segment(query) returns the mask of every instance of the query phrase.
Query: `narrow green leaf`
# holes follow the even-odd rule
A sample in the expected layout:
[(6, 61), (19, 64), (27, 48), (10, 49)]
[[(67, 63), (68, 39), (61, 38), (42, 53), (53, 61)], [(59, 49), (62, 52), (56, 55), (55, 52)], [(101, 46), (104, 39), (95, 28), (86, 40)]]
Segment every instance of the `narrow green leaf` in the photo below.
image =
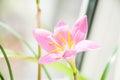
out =
[(115, 60), (118, 53), (117, 50), (118, 52), (118, 48), (116, 48), (113, 53), (113, 54), (107, 64), (102, 74), (101, 79), (102, 80), (106, 80), (106, 78), (108, 74), (108, 72), (109, 72), (111, 67)]
[[(34, 62), (38, 62), (38, 59), (36, 57), (32, 57), (24, 55), (24, 53), (20, 52), (13, 51), (11, 50), (5, 49), (5, 53), (6, 52), (8, 57), (11, 58), (19, 59), (22, 60)], [(55, 63), (46, 65), (53, 68), (61, 72), (66, 75), (70, 76), (72, 80), (73, 76), (72, 69), (70, 68), (65, 64), (63, 63), (57, 62)], [(52, 80), (50, 76), (49, 75), (49, 74), (46, 69), (44, 65), (42, 65), (42, 67), (44, 70), (49, 79), (50, 80)], [(78, 77), (78, 80), (86, 80), (85, 77), (80, 74)], [(1, 58), (5, 58), (3, 57), (1, 56)], [(1, 52), (0, 55), (2, 54)]]
[[(10, 50), (5, 50), (7, 54), (7, 55), (9, 58), (13, 58), (27, 61), (34, 62), (38, 62), (38, 61), (37, 57), (32, 57), (24, 55), (22, 55), (23, 53)], [(43, 64), (42, 67), (44, 71), (45, 71), (46, 75), (47, 76), (49, 80), (52, 80), (47, 70)], [(3, 76), (1, 75), (0, 75), (1, 78)], [(5, 58), (3, 57), (1, 56), (1, 58)], [(1, 52), (0, 55), (2, 54)], [(3, 78), (2, 80), (4, 80)]]
[[(32, 61), (34, 61), (32, 60), (37, 61), (36, 59), (38, 57), (35, 52), (27, 42), (20, 34), (13, 29), (11, 28), (12, 27), (2, 22), (0, 22), (0, 26), (4, 28), (10, 32), (17, 38), (26, 45), (26, 46), (33, 54), (36, 58), (28, 57), (23, 56), (25, 57), (18, 55), (20, 56), (15, 56), (18, 58), (30, 61), (31, 60)], [(40, 0), (36, 0), (37, 2), (38, 5), (40, 2)], [(46, 72), (48, 71), (44, 71)], [(48, 75), (49, 75), (50, 74), (48, 74)], [(46, 74), (47, 74), (47, 73), (46, 73)]]
[(37, 57), (36, 53), (35, 52), (28, 43), (21, 35), (10, 26), (2, 22), (0, 22), (0, 26), (4, 28), (10, 32), (17, 38), (27, 46), (27, 47), (33, 54), (34, 55)]
[[(18, 52), (6, 49), (5, 48), (5, 52), (6, 52), (8, 57), (10, 58), (11, 57), (12, 58), (24, 60), (26, 61), (37, 62), (39, 60), (35, 57), (27, 56), (23, 53), (22, 52)], [(2, 54), (0, 51), (0, 56)], [(1, 56), (1, 58), (2, 58), (2, 57)], [(4, 58), (4, 57), (3, 56), (3, 58)]]
[(5, 80), (1, 72), (0, 73), (0, 80)]
[(11, 67), (7, 56), (2, 46), (0, 44), (0, 48), (3, 54), (7, 64), (9, 72), (10, 78), (11, 80), (15, 80), (14, 79)]
[(53, 80), (52, 79), (47, 70), (45, 66), (43, 64), (42, 67), (44, 71), (45, 71), (46, 75), (47, 76), (49, 80)]

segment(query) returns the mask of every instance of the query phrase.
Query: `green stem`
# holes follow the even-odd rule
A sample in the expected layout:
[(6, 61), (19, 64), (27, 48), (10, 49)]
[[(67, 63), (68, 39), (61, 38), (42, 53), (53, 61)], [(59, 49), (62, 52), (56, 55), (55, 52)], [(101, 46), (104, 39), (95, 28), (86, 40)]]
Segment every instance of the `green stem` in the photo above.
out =
[(38, 80), (41, 80), (41, 66), (42, 65), (38, 64)]
[(0, 73), (0, 80), (5, 80), (1, 72)]
[[(39, 6), (40, 2), (40, 0), (36, 0), (37, 12), (36, 18), (37, 20), (37, 27), (40, 28), (41, 26), (41, 20), (40, 19), (41, 15), (41, 11)], [(38, 80), (41, 80), (41, 64), (38, 63)], [(39, 45), (38, 46), (38, 60), (41, 56), (41, 49)]]
[[(36, 0), (37, 13), (36, 17), (37, 21), (37, 27), (40, 28), (41, 28), (41, 10), (39, 4), (40, 6), (40, 0)], [(49, 74), (50, 73), (48, 73), (46, 68), (40, 64), (38, 64), (38, 80), (41, 80), (41, 65), (46, 74), (49, 80), (51, 80), (51, 78)], [(41, 49), (39, 45), (38, 48), (38, 60), (41, 56)]]
[(78, 70), (76, 69), (75, 60), (74, 58), (73, 60), (69, 60), (67, 61), (72, 69), (73, 71), (74, 80), (78, 80)]
[[(41, 80), (41, 64), (38, 63), (38, 80)], [(41, 56), (41, 50), (39, 45), (38, 48), (38, 60)]]
[(36, 4), (39, 5), (40, 4), (40, 0), (36, 0)]
[(3, 54), (7, 64), (10, 76), (10, 79), (13, 80), (14, 80), (14, 79), (11, 67), (7, 56), (2, 46), (0, 44), (0, 48)]

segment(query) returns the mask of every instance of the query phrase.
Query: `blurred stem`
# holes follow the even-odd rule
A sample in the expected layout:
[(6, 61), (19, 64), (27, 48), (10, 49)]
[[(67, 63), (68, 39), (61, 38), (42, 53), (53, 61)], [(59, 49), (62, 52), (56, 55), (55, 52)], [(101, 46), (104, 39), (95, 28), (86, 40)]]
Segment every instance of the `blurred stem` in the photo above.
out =
[[(36, 0), (36, 4), (37, 12), (36, 18), (37, 22), (37, 28), (41, 28), (41, 9), (39, 5), (40, 5), (40, 0)], [(41, 67), (43, 67), (43, 69), (45, 72), (49, 80), (51, 80), (51, 78), (48, 72), (47, 73), (47, 69), (43, 66), (45, 65), (42, 66), (42, 65), (38, 63), (38, 80), (41, 80)], [(38, 46), (38, 60), (41, 56), (41, 49), (39, 45)]]
[(0, 80), (5, 80), (1, 72), (0, 73)]
[(41, 28), (41, 10), (39, 4), (40, 6), (40, 0), (36, 0), (37, 13), (36, 17), (37, 21), (37, 27), (40, 28)]
[(0, 48), (6, 61), (7, 65), (9, 71), (10, 77), (11, 80), (15, 80), (14, 79), (11, 67), (7, 56), (2, 46), (0, 44)]
[(72, 69), (73, 71), (74, 80), (78, 80), (78, 71), (75, 64), (75, 58), (71, 60), (69, 60), (67, 61)]
[(39, 5), (40, 4), (40, 0), (36, 0), (36, 4)]
[[(37, 8), (37, 13), (36, 17), (37, 21), (37, 27), (40, 28), (41, 26), (41, 20), (40, 19), (41, 11), (39, 6), (39, 2), (41, 1), (37, 0), (36, 0)], [(41, 64), (38, 63), (38, 80), (41, 80)], [(39, 45), (38, 46), (38, 60), (41, 56), (41, 49)]]
[[(41, 80), (41, 64), (38, 63), (38, 80)], [(41, 49), (39, 45), (38, 46), (38, 60), (40, 58), (41, 54)]]
[[(41, 19), (40, 21), (41, 17), (41, 10), (39, 4), (40, 4), (40, 0), (36, 0), (37, 13), (36, 17), (37, 23), (37, 27), (40, 28), (41, 26)], [(38, 80), (41, 80), (41, 64), (38, 63)], [(38, 46), (38, 60), (41, 56), (41, 49), (39, 45)]]

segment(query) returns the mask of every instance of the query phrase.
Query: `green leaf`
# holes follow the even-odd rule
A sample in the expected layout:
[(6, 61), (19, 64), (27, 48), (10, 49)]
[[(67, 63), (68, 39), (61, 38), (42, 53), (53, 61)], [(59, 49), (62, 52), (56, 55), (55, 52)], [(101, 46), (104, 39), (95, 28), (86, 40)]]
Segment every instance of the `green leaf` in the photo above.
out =
[[(73, 80), (73, 71), (66, 63), (56, 62), (55, 63), (49, 64), (47, 64), (47, 66), (53, 68), (57, 70), (65, 75), (69, 76), (70, 78), (70, 80)], [(78, 80), (87, 80), (83, 75), (78, 72)]]
[(70, 77), (71, 78), (73, 78), (73, 74), (72, 69), (68, 66), (67, 65), (67, 64), (59, 62), (54, 62), (56, 63), (48, 64), (47, 66), (51, 67), (57, 70)]
[(0, 80), (5, 80), (1, 72), (0, 73)]
[(2, 22), (0, 22), (0, 26), (4, 28), (8, 31), (10, 32), (17, 38), (27, 46), (27, 47), (33, 54), (34, 55), (37, 57), (36, 53), (35, 52), (24, 38), (16, 31), (10, 26)]
[[(24, 53), (20, 52), (18, 52), (10, 50), (5, 50), (7, 54), (7, 55), (9, 58), (13, 58), (27, 61), (34, 62), (38, 62), (38, 58), (37, 57), (33, 57), (24, 55)], [(50, 80), (52, 80), (47, 70), (43, 64), (42, 67), (46, 74), (49, 79)], [(0, 55), (1, 57), (0, 58), (4, 58), (5, 57), (1, 56), (2, 53), (0, 51)], [(2, 75), (0, 75), (1, 79), (2, 77)], [(4, 79), (3, 78), (3, 80), (4, 80)]]
[[(21, 52), (17, 52), (12, 50), (5, 49), (5, 53), (6, 52), (8, 57), (11, 58), (19, 59), (22, 60), (34, 62), (38, 62), (38, 59), (36, 57), (32, 57), (24, 55), (25, 54)], [(51, 67), (59, 71), (60, 72), (61, 72), (66, 75), (70, 77), (72, 80), (73, 78), (73, 74), (72, 69), (65, 64), (66, 63), (54, 62), (56, 63), (49, 64), (46, 66)], [(78, 77), (78, 80), (86, 80), (85, 77), (80, 74)], [(43, 71), (47, 71), (44, 65), (42, 65), (42, 68), (45, 70)], [(48, 75), (50, 79), (51, 80), (51, 77)], [(2, 54), (0, 51), (0, 56)], [(4, 58), (2, 55), (1, 58)], [(47, 72), (46, 72), (46, 73), (50, 74)]]
[(47, 76), (49, 80), (53, 80), (52, 79), (47, 70), (45, 66), (43, 64), (42, 67), (44, 71), (45, 71), (46, 75)]
[(107, 64), (102, 74), (101, 79), (102, 80), (106, 80), (106, 78), (109, 72), (111, 67), (115, 60), (118, 53), (117, 50), (118, 52), (118, 48), (116, 48), (113, 53), (113, 54)]
[(83, 75), (79, 73), (78, 78), (78, 80), (88, 80), (84, 77), (86, 76), (83, 76)]
[(1, 52), (2, 52), (4, 57), (9, 71), (10, 79), (13, 80), (14, 80), (14, 79), (11, 67), (10, 63), (6, 54), (6, 53), (1, 45), (0, 46)]
[[(39, 60), (35, 57), (27, 56), (23, 53), (22, 52), (18, 52), (10, 50), (5, 49), (6, 52), (8, 57), (11, 58), (19, 59), (27, 61), (36, 62)], [(0, 51), (0, 56), (2, 54)], [(3, 56), (0, 58), (5, 58)]]

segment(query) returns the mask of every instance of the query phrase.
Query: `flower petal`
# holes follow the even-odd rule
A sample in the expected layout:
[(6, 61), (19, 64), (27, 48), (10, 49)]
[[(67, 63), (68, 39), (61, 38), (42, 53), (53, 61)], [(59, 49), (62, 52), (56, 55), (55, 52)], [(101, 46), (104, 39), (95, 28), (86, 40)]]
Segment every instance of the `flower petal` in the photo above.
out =
[(56, 28), (59, 27), (65, 26), (67, 24), (65, 22), (61, 21), (59, 21), (56, 26)]
[(39, 59), (39, 63), (44, 64), (48, 64), (54, 62), (55, 62), (61, 59), (58, 55), (54, 54), (50, 54), (46, 55), (42, 57)]
[(67, 41), (68, 35), (68, 30), (69, 32), (68, 28), (68, 24), (67, 26), (64, 22), (60, 22), (56, 25), (58, 25), (54, 30), (54, 37), (58, 43), (62, 45), (63, 43)]
[(40, 29), (35, 29), (33, 32), (35, 38), (41, 47), (48, 51), (55, 49), (55, 47), (51, 45), (50, 46), (50, 42), (52, 42), (52, 40), (48, 37), (53, 34), (47, 31), (48, 30)]
[(78, 43), (80, 41), (85, 39), (87, 34), (88, 26), (87, 22), (87, 18), (88, 17), (84, 16), (83, 17), (76, 21), (74, 25), (73, 24), (72, 34), (72, 38), (74, 42)]
[(75, 50), (78, 52), (85, 51), (94, 50), (100, 48), (100, 46), (96, 43), (92, 41), (86, 40), (84, 40), (82, 41), (77, 44), (76, 43)]
[(65, 52), (63, 56), (63, 58), (67, 59), (71, 57), (76, 55), (76, 51), (74, 50), (69, 50), (65, 51)]

